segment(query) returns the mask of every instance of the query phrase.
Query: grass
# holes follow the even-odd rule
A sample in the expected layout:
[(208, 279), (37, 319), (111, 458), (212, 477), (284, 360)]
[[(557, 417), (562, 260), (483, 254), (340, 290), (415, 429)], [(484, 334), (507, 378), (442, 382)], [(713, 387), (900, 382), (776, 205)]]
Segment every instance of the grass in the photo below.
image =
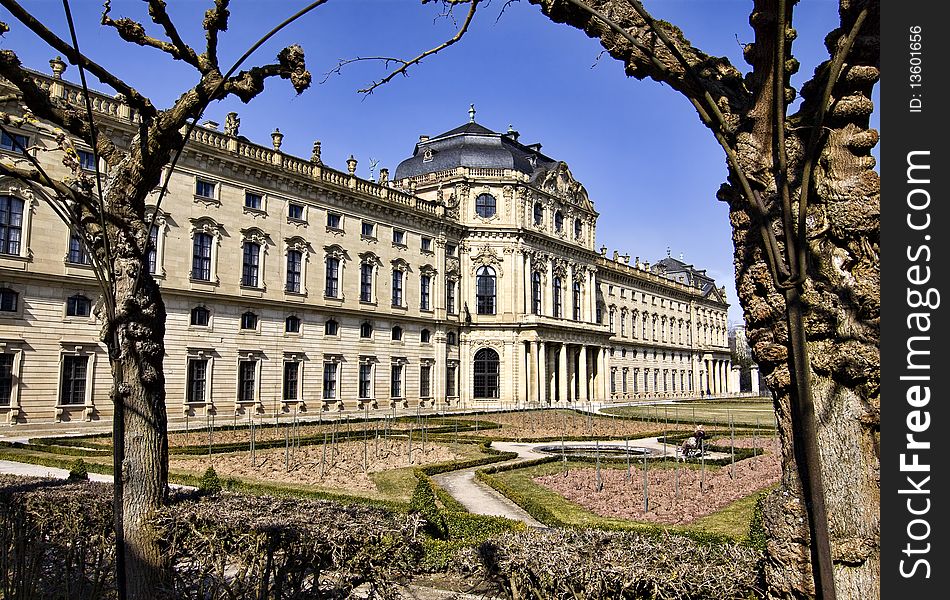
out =
[(774, 408), (771, 401), (756, 398), (747, 400), (739, 399), (712, 401), (697, 401), (679, 402), (659, 405), (629, 406), (606, 408), (603, 412), (626, 418), (636, 418), (651, 420), (658, 418), (663, 422), (667, 421), (671, 422), (713, 424), (728, 426), (731, 418), (736, 426), (757, 427), (766, 430), (774, 430)]

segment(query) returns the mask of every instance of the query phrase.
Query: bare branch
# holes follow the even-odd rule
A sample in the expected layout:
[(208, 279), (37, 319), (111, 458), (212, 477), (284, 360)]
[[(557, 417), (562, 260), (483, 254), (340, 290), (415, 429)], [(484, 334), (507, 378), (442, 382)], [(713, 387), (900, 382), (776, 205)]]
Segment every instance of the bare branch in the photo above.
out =
[(149, 0), (149, 14), (153, 21), (162, 27), (165, 33), (181, 54), (185, 61), (200, 69), (200, 65), (198, 57), (196, 53), (189, 45), (184, 42), (170, 18), (166, 10), (166, 4), (164, 0)]
[(54, 49), (62, 54), (73, 64), (80, 64), (102, 82), (125, 96), (129, 105), (138, 110), (143, 119), (147, 121), (152, 119), (157, 112), (149, 99), (145, 97), (105, 68), (79, 53), (69, 44), (60, 38), (41, 23), (14, 0), (0, 0), (0, 5), (7, 9), (12, 15)]
[(126, 17), (115, 20), (110, 17), (111, 7), (111, 0), (106, 0), (101, 20), (102, 25), (114, 28), (123, 40), (140, 46), (156, 48), (170, 55), (176, 60), (182, 60), (200, 69), (198, 59), (194, 51), (182, 41), (170, 20), (161, 0), (149, 0), (149, 13), (153, 20), (164, 27), (172, 42), (166, 42), (147, 35), (144, 26), (135, 20)]
[(210, 67), (216, 69), (218, 68), (218, 58), (217, 54), (218, 34), (227, 30), (230, 13), (228, 9), (229, 0), (215, 0), (215, 7), (206, 11), (202, 27), (206, 30), (207, 48), (203, 57)]
[[(458, 42), (466, 33), (473, 19), (479, 4), (482, 0), (471, 0), (468, 12), (461, 26), (453, 37), (438, 45), (425, 51), (413, 58), (408, 60), (392, 59), (384, 59), (387, 65), (392, 61), (399, 63), (400, 66), (381, 79), (372, 83), (369, 87), (357, 90), (359, 93), (368, 94), (372, 93), (376, 88), (387, 83), (398, 75), (408, 76), (407, 72), (410, 67), (421, 62), (426, 58), (433, 55)], [(463, 2), (449, 1), (447, 3), (453, 5)], [(338, 68), (343, 66), (338, 64)]]

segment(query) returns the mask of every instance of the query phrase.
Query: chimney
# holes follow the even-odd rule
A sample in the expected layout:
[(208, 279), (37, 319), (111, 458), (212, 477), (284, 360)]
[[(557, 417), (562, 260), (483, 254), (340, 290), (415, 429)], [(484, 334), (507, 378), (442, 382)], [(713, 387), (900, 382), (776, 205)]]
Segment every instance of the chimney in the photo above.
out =
[(430, 136), (426, 135), (420, 135), (419, 138), (419, 143), (422, 143), (428, 141), (430, 138)]

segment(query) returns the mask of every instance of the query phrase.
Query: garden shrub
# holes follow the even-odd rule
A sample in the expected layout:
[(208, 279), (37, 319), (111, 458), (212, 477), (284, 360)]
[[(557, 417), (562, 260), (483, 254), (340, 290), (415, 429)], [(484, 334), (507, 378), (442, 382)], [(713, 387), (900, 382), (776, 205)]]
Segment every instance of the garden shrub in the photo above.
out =
[(200, 495), (213, 495), (221, 492), (223, 488), (222, 483), (213, 466), (209, 466), (199, 481), (198, 488)]
[(88, 471), (85, 463), (82, 458), (78, 458), (71, 464), (67, 478), (67, 481), (71, 482), (84, 481), (88, 481), (89, 479)]
[(410, 500), (410, 512), (419, 514), (424, 520), (423, 532), (436, 539), (445, 539), (447, 535), (446, 522), (436, 503), (436, 496), (428, 477), (420, 477)]

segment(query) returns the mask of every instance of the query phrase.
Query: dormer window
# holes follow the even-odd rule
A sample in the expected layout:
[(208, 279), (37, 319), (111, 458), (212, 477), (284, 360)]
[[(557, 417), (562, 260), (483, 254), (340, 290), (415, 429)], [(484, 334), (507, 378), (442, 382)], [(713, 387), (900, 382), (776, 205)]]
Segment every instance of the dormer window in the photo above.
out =
[(433, 152), (431, 148), (426, 148), (423, 152), (423, 162), (431, 162), (433, 159)]

